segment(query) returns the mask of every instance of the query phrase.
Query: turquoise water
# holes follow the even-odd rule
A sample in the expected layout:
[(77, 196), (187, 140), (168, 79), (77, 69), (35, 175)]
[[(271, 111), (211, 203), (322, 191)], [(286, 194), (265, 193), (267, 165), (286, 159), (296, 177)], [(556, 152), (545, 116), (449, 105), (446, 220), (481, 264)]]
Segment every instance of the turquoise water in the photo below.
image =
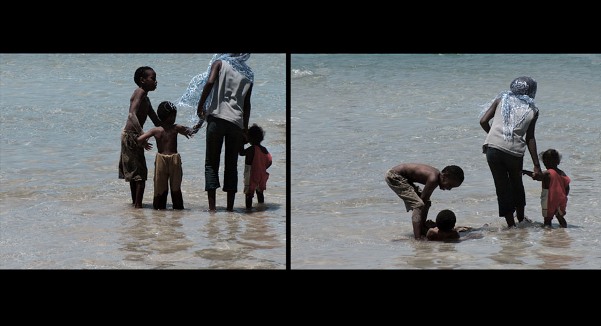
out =
[[(291, 269), (597, 269), (601, 267), (601, 215), (599, 211), (601, 163), (601, 55), (595, 54), (291, 54), (291, 238)], [(564, 155), (560, 166), (572, 179), (567, 214), (568, 229), (559, 229), (555, 220), (553, 230), (543, 229), (540, 208), (540, 184), (528, 178), (524, 180), (527, 199), (526, 214), (534, 223), (507, 230), (504, 218), (499, 218), (493, 181), (481, 148), (486, 135), (479, 125), (479, 114), (498, 93), (507, 89), (514, 78), (523, 75), (533, 76), (538, 82), (536, 101), (541, 113), (535, 132), (539, 151), (554, 147)], [(440, 168), (455, 163), (463, 168), (466, 176), (462, 186), (448, 191), (434, 190), (429, 218), (433, 219), (441, 209), (451, 209), (456, 213), (459, 225), (479, 228), (459, 243), (422, 242), (413, 240), (410, 214), (384, 181), (385, 171), (402, 162), (419, 162)], [(524, 168), (532, 169), (531, 158), (525, 157)]]
[[(266, 204), (249, 213), (245, 213), (243, 196), (238, 193), (234, 213), (225, 212), (225, 194), (218, 190), (216, 214), (210, 214), (204, 189), (204, 129), (192, 139), (179, 138), (178, 149), (182, 157), (184, 174), (182, 186), (185, 211), (156, 211), (152, 209), (153, 186), (152, 181), (155, 148), (146, 154), (149, 173), (144, 199), (144, 208), (137, 210), (131, 207), (129, 184), (117, 178), (117, 166), (120, 150), (120, 133), (126, 121), (130, 98), (136, 86), (133, 80), (135, 68), (150, 65), (157, 73), (158, 88), (148, 94), (155, 109), (164, 100), (176, 101), (184, 92), (192, 77), (206, 70), (212, 54), (0, 54), (0, 269), (182, 269), (224, 268), (239, 269), (286, 269), (286, 54), (253, 54), (247, 63), (256, 71), (252, 100), (251, 123), (262, 125), (266, 131), (264, 144), (272, 153), (274, 160), (266, 193)], [(193, 112), (178, 110), (177, 123), (188, 125)], [(243, 170), (243, 160), (239, 160), (240, 178)], [(148, 119), (145, 129), (153, 125)], [(169, 197), (167, 207), (172, 207)]]

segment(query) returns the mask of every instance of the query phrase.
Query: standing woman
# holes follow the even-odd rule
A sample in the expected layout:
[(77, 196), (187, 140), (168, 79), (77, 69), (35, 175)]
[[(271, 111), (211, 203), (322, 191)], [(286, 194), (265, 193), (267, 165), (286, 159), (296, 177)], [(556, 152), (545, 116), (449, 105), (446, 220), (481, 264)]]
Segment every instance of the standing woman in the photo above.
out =
[[(190, 105), (190, 101), (197, 102), (197, 115), (202, 120), (193, 128), (197, 132), (204, 120), (206, 124), (205, 189), (207, 193), (210, 212), (216, 210), (216, 190), (220, 185), (218, 173), (219, 169), (221, 152), (225, 141), (223, 189), (227, 194), (227, 211), (233, 211), (234, 201), (238, 183), (238, 172), (237, 167), (239, 151), (246, 142), (251, 108), (251, 97), (254, 79), (254, 74), (252, 70), (246, 63), (251, 54), (248, 53), (222, 53), (214, 55), (210, 62), (208, 71), (193, 78), (186, 93), (180, 99), (179, 104)], [(201, 89), (200, 98), (197, 97)]]
[(483, 148), (490, 169), (494, 180), (500, 217), (505, 217), (508, 227), (516, 226), (513, 214), (515, 212), (519, 223), (524, 220), (524, 211), (526, 203), (524, 187), (522, 181), (523, 157), (527, 147), (534, 165), (533, 171), (535, 175), (542, 173), (538, 156), (535, 135), (535, 127), (539, 112), (534, 101), (538, 83), (531, 77), (523, 76), (513, 80), (510, 85), (510, 90), (500, 93), (493, 101), (489, 108), (485, 111), (480, 120), (480, 125), (487, 134)]

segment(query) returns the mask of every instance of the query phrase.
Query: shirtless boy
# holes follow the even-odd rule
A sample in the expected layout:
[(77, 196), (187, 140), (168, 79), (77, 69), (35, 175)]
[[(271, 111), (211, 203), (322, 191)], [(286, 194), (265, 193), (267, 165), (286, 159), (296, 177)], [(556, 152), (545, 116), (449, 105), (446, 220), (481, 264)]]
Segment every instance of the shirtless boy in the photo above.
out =
[[(434, 167), (426, 164), (416, 163), (402, 163), (388, 170), (385, 176), (385, 180), (391, 189), (404, 201), (407, 212), (413, 209), (412, 218), (412, 224), (415, 239), (421, 239), (426, 236), (427, 229), (426, 222), (428, 211), (431, 205), (430, 197), (434, 190), (438, 187), (442, 190), (449, 190), (460, 186), (464, 179), (464, 172), (459, 166), (453, 165), (447, 166), (440, 171)], [(424, 184), (423, 191), (414, 183)]]
[[(148, 116), (156, 126), (160, 126), (160, 120), (154, 110), (148, 97), (148, 92), (156, 90), (157, 86), (156, 73), (151, 67), (144, 66), (136, 69), (134, 76), (134, 81), (138, 87), (134, 91), (130, 99), (129, 111), (126, 123), (121, 135), (121, 151), (118, 169), (120, 179), (125, 179), (125, 181), (130, 183), (130, 187), (132, 202), (135, 208), (142, 208), (142, 203), (148, 171), (144, 154), (144, 147), (139, 146), (137, 142), (137, 137), (143, 133), (143, 126)], [(148, 143), (146, 149), (150, 150), (153, 146)]]
[(181, 157), (177, 148), (177, 137), (179, 133), (189, 138), (193, 133), (192, 129), (175, 123), (177, 112), (176, 106), (167, 100), (159, 104), (157, 111), (162, 122), (161, 126), (152, 128), (137, 138), (138, 144), (146, 146), (147, 141), (150, 137), (154, 137), (157, 143), (157, 153), (155, 157), (154, 191), (153, 206), (154, 209), (165, 209), (169, 190), (171, 186), (171, 194), (173, 209), (184, 209), (181, 187), (183, 174)]

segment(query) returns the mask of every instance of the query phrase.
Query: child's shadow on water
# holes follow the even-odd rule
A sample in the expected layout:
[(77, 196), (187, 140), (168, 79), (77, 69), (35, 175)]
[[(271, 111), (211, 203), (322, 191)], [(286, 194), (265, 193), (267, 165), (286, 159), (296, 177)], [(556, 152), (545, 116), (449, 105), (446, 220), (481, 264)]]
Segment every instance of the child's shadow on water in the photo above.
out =
[(245, 213), (251, 213), (268, 211), (280, 209), (282, 205), (278, 203), (255, 203), (252, 208), (248, 209), (244, 208), (243, 211)]
[[(537, 221), (533, 221), (528, 219), (526, 220), (516, 224), (516, 227), (520, 229), (537, 228), (563, 229), (556, 220), (553, 220), (552, 225), (550, 226), (545, 226), (543, 222)], [(572, 225), (568, 223), (567, 225), (567, 229), (574, 228), (582, 228), (582, 226), (576, 225)]]

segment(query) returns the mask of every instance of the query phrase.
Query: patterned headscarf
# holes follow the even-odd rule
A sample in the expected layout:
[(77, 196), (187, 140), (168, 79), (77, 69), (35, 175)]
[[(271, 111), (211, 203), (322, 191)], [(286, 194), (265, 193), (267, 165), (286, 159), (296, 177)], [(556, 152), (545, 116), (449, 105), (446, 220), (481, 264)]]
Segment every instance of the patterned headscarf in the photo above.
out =
[(534, 99), (537, 89), (537, 83), (532, 77), (523, 76), (515, 79), (511, 82), (509, 91), (505, 91), (499, 94), (493, 101), (501, 97), (502, 106), (501, 106), (503, 121), (503, 136), (505, 141), (513, 141), (513, 131), (515, 127), (521, 124), (531, 111), (538, 112), (538, 109), (535, 104)]
[[(190, 119), (191, 123), (198, 119), (196, 116), (196, 110), (204, 87), (209, 77), (212, 64), (216, 61), (220, 60), (228, 62), (234, 69), (245, 76), (251, 83), (254, 82), (254, 74), (251, 68), (246, 63), (250, 56), (250, 53), (215, 53), (209, 63), (206, 71), (193, 77), (186, 91), (176, 102), (178, 106), (185, 106), (194, 109)], [(213, 92), (211, 91), (205, 104), (205, 108), (209, 106), (212, 100)]]

